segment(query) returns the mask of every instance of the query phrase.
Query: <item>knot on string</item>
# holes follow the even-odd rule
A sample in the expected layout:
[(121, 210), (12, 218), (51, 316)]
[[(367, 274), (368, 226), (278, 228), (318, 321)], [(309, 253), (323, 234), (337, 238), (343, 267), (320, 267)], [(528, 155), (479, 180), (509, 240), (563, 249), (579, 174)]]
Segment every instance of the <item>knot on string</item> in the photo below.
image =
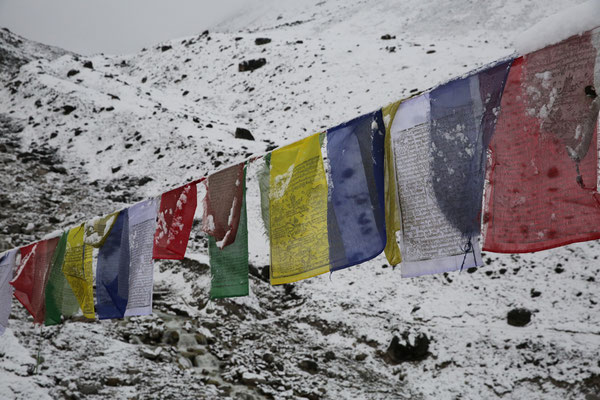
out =
[(472, 252), (475, 263), (476, 265), (476, 259), (475, 254), (472, 243), (472, 238), (470, 235), (467, 242), (461, 249), (464, 254), (464, 255), (459, 272), (459, 274), (463, 270), (466, 260), (468, 254)]

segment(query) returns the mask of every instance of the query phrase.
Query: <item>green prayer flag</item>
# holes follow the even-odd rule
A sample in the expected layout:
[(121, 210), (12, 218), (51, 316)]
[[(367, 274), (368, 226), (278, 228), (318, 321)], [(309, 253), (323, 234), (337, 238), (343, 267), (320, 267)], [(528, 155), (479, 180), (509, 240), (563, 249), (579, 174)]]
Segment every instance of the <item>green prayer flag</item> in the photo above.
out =
[(248, 278), (248, 241), (247, 218), (245, 195), (245, 174), (244, 177), (244, 188), (240, 219), (235, 241), (222, 249), (218, 248), (215, 238), (209, 235), (209, 252), (211, 271), (211, 290), (210, 295), (211, 299), (231, 297), (246, 296), (249, 294)]
[(62, 315), (67, 316), (72, 316), (80, 309), (76, 298), (62, 271), (66, 250), (68, 232), (62, 234), (52, 258), (51, 269), (46, 287), (45, 296), (45, 305), (46, 309), (45, 320), (45, 326), (60, 324)]

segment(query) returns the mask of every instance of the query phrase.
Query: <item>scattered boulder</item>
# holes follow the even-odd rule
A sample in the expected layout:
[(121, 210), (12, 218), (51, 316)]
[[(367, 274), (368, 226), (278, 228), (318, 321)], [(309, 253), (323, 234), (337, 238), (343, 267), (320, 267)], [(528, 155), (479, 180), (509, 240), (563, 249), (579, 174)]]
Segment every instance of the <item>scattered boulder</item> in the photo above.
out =
[(405, 332), (400, 337), (394, 336), (384, 355), (384, 359), (389, 363), (395, 365), (403, 362), (420, 361), (424, 360), (430, 355), (429, 350), (430, 339), (425, 334), (421, 333), (416, 334)]
[(169, 50), (173, 48), (172, 47), (171, 45), (164, 45), (160, 47), (161, 51), (164, 52)]
[(89, 381), (80, 381), (78, 382), (77, 383), (77, 388), (82, 394), (87, 395), (91, 395), (98, 394), (100, 388), (100, 384), (99, 382)]
[(154, 349), (152, 349), (148, 347), (141, 347), (140, 352), (141, 356), (147, 359), (152, 360), (156, 360), (160, 355), (162, 351), (162, 347), (157, 347)]
[(177, 360), (177, 362), (178, 366), (182, 369), (188, 369), (193, 368), (193, 365), (191, 360), (190, 359), (183, 356), (180, 356)]
[(92, 69), (94, 68), (93, 65), (92, 61), (87, 61), (83, 63), (83, 67), (85, 68)]
[(299, 362), (298, 365), (299, 368), (304, 371), (314, 375), (315, 374), (319, 372), (319, 368), (317, 363), (315, 361), (308, 359), (306, 359)]
[(79, 74), (79, 70), (73, 69), (71, 70), (69, 70), (67, 74), (67, 77), (71, 77), (75, 75)]
[(77, 108), (74, 106), (69, 105), (65, 105), (62, 107), (63, 113), (64, 115), (68, 115), (72, 113)]
[(262, 58), (258, 59), (253, 59), (244, 61), (238, 64), (238, 71), (241, 72), (249, 71), (253, 71), (264, 66), (267, 62), (265, 58)]
[(255, 140), (255, 139), (249, 130), (244, 128), (241, 128), (237, 127), (235, 133), (235, 139)]
[(396, 38), (395, 34), (394, 36), (393, 36), (389, 34), (385, 34), (381, 36), (381, 40), (391, 40)]
[(337, 358), (334, 352), (332, 351), (327, 351), (324, 355), (325, 360), (327, 361), (331, 361), (336, 359)]
[(255, 45), (264, 45), (270, 43), (272, 40), (269, 38), (256, 38), (255, 41)]
[(522, 327), (527, 325), (531, 320), (532, 314), (530, 310), (523, 308), (515, 308), (517, 309), (510, 310), (507, 314), (507, 323), (512, 326), (518, 327)]

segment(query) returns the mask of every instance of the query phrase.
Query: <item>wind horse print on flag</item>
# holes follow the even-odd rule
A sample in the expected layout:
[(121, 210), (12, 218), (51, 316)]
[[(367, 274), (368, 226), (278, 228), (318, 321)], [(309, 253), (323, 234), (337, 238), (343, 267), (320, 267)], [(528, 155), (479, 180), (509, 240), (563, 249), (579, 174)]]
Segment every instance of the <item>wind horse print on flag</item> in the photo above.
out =
[(327, 228), (329, 248), (329, 263), (331, 271), (337, 270), (361, 263), (373, 258), (382, 252), (386, 245), (384, 175), (384, 147), (385, 129), (381, 110), (362, 116), (327, 131), (326, 140), (327, 155), (325, 166), (329, 180), (327, 214)]
[(105, 236), (101, 237), (103, 242), (98, 252), (96, 275), (96, 311), (99, 319), (120, 318), (124, 317), (128, 301), (130, 257), (129, 241), (128, 210), (126, 209), (110, 216), (114, 218), (110, 231), (101, 230)]
[(66, 248), (62, 270), (74, 294), (85, 317), (91, 319), (95, 318), (93, 291), (93, 247), (84, 244), (85, 230), (85, 225), (81, 224), (80, 226), (70, 229), (67, 236)]
[[(217, 239), (213, 236), (209, 234), (209, 253), (211, 272), (211, 286), (210, 295), (211, 299), (228, 297), (245, 296), (249, 294), (249, 283), (248, 279), (249, 267), (247, 216), (245, 194), (246, 190), (245, 185), (245, 169), (242, 163), (242, 177), (241, 182), (237, 173), (228, 176), (232, 177), (227, 185), (222, 181), (218, 188), (224, 189), (229, 185), (229, 191), (237, 192), (237, 190), (241, 185), (242, 193), (241, 197), (231, 203), (236, 204), (241, 204), (239, 220), (234, 241), (222, 249), (217, 246)], [(216, 198), (216, 193), (212, 193), (212, 198)]]
[(270, 278), (273, 285), (289, 283), (325, 273), (329, 271), (329, 244), (327, 228), (327, 216), (328, 189), (321, 150), (321, 134), (314, 134), (304, 139), (273, 151), (270, 160), (269, 206), (269, 219), (271, 258)]
[(35, 323), (43, 324), (45, 320), (45, 289), (53, 254), (58, 244), (59, 237), (41, 241), (21, 248), (19, 266), (14, 278), (10, 283), (15, 289), (14, 295), (29, 312), (33, 317)]
[(157, 228), (154, 239), (153, 259), (183, 259), (185, 254), (192, 226), (197, 204), (197, 189), (195, 183), (191, 183), (162, 194), (160, 204), (160, 209), (158, 215)]
[(452, 81), (429, 92), (402, 102), (399, 106), (393, 122), (391, 132), (396, 161), (397, 184), (401, 210), (402, 226), (400, 245), (402, 256), (402, 277), (410, 277), (474, 267), (482, 264), (478, 241), (480, 233), (481, 207), (487, 146), (494, 129), (495, 117), (510, 63), (504, 62), (468, 77)]
[(45, 326), (60, 324), (62, 321), (62, 316), (69, 317), (77, 313), (79, 309), (79, 304), (63, 272), (62, 268), (64, 263), (67, 244), (68, 232), (64, 232), (60, 238), (52, 258), (49, 275), (45, 290)]
[(485, 237), (484, 250), (510, 253), (538, 251), (577, 242), (600, 238), (600, 195), (598, 191), (598, 113), (600, 109), (600, 27), (516, 59), (512, 65), (503, 97), (495, 134), (490, 144), (491, 154), (485, 195), (484, 230)]
[(13, 277), (18, 249), (13, 249), (0, 255), (0, 337), (8, 326), (8, 322), (11, 311), (12, 299), (14, 290), (10, 283)]

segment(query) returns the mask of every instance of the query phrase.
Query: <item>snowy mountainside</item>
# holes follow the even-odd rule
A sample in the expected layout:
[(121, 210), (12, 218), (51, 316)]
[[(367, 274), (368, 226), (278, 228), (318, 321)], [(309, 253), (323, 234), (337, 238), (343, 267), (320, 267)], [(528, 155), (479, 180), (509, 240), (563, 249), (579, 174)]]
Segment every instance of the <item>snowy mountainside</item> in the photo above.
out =
[[(533, 398), (597, 399), (600, 394), (600, 326), (598, 282), (600, 244), (594, 241), (530, 255), (485, 255), (486, 266), (479, 270), (402, 280), (382, 257), (350, 269), (279, 287), (271, 287), (264, 279), (268, 245), (259, 227), (251, 228), (251, 296), (208, 302), (209, 273), (205, 238), (196, 225), (185, 261), (156, 263), (155, 314), (150, 317), (88, 323), (76, 318), (59, 327), (34, 328), (24, 308), (14, 301), (11, 327), (0, 340), (0, 398), (237, 398), (256, 399), (421, 398), (430, 399)], [(539, 19), (581, 1), (550, 0), (545, 2), (395, 1), (265, 1), (204, 33), (159, 44), (131, 55), (82, 56), (62, 51), (41, 52), (27, 39), (0, 41), (0, 49), (11, 49), (20, 61), (8, 63), (13, 75), (4, 77), (0, 85), (0, 172), (0, 251), (35, 240), (52, 231), (119, 208), (272, 148), (307, 136), (511, 54), (511, 39)], [(248, 193), (250, 224), (259, 226), (257, 186), (250, 179)], [(507, 325), (507, 312), (522, 308), (531, 313), (531, 322), (524, 327)], [(240, 62), (264, 58), (267, 64), (253, 71), (239, 71)], [(234, 138), (236, 127), (250, 130), (256, 141)], [(35, 370), (38, 348), (43, 359)], [(257, 46), (258, 38), (272, 40)]]

